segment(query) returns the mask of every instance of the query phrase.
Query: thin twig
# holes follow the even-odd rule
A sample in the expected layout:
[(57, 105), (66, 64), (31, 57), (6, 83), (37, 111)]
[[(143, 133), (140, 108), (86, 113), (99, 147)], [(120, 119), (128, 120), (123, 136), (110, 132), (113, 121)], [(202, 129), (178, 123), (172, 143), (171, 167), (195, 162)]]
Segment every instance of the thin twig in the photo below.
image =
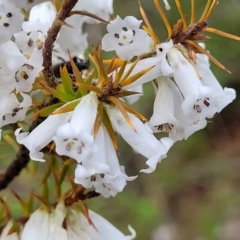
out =
[(57, 84), (57, 81), (55, 77), (54, 78), (52, 63), (52, 52), (56, 38), (65, 20), (70, 14), (71, 11), (78, 1), (79, 0), (68, 0), (63, 3), (62, 7), (59, 11), (50, 29), (48, 30), (47, 37), (44, 44), (43, 53), (43, 68), (44, 66), (43, 72), (45, 79), (47, 83), (50, 87), (56, 88)]

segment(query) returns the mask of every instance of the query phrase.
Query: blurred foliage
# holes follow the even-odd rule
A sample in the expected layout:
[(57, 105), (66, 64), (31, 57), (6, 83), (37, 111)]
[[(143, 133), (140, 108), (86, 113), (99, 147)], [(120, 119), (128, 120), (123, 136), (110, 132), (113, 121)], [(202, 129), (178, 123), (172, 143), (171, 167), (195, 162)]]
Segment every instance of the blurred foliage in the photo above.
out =
[[(152, 239), (157, 240), (166, 240), (161, 235), (163, 231), (155, 231), (155, 237), (152, 232), (162, 226), (174, 226), (175, 238), (165, 238), (168, 240), (237, 240), (240, 233), (236, 233), (236, 238), (231, 238), (229, 234), (234, 235), (233, 231), (240, 231), (240, 149), (239, 145), (240, 135), (240, 98), (237, 99), (219, 114), (209, 121), (207, 128), (196, 133), (186, 141), (176, 143), (170, 150), (167, 158), (159, 164), (156, 171), (150, 175), (144, 174), (139, 174), (139, 170), (146, 167), (144, 158), (133, 153), (132, 149), (122, 141), (120, 147), (120, 162), (125, 165), (128, 175), (139, 175), (135, 182), (129, 182), (126, 188), (114, 198), (106, 199), (100, 197), (86, 201), (90, 208), (105, 217), (117, 227), (127, 234), (127, 225), (131, 224), (138, 234), (137, 239), (142, 240)], [(239, 92), (240, 88), (240, 43), (210, 33), (211, 38), (206, 43), (209, 51), (233, 73), (231, 74), (222, 71), (212, 64), (212, 70), (219, 80), (224, 86), (233, 87)], [(210, 26), (240, 36), (240, 4), (238, 0), (220, 1), (210, 19)], [(40, 191), (37, 174), (43, 174), (47, 163), (41, 163), (31, 162), (27, 169), (23, 170), (21, 174), (9, 187), (23, 197), (31, 192), (32, 187), (36, 193)], [(162, 40), (166, 39), (166, 29), (151, 0), (141, 0), (142, 5), (146, 12), (152, 25)], [(114, 5), (115, 13), (122, 17), (133, 15), (140, 19), (137, 0), (115, 0)], [(149, 117), (151, 116), (154, 96), (151, 84), (146, 84), (144, 89), (145, 94), (135, 106), (139, 111)], [(11, 161), (17, 151), (14, 147), (7, 144), (8, 139), (3, 139), (0, 145), (0, 165), (3, 170)], [(21, 216), (20, 205), (10, 192), (6, 190), (1, 193), (2, 198), (7, 196), (8, 202), (15, 217)], [(173, 0), (169, 2), (172, 8), (167, 14), (172, 25), (180, 18)], [(188, 18), (190, 17), (190, 0), (181, 0), (185, 12)], [(200, 15), (207, 0), (196, 0), (198, 17)], [(63, 187), (67, 190), (69, 184)], [(106, 31), (102, 25), (103, 33)], [(62, 163), (58, 163), (60, 168)]]

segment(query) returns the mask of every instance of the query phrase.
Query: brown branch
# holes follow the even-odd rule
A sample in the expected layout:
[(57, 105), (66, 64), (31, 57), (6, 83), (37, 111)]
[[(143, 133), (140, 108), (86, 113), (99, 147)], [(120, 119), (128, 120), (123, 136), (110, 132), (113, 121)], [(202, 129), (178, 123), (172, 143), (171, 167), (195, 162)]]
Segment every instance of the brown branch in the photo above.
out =
[[(29, 161), (29, 150), (23, 145), (21, 145), (19, 149), (19, 151), (16, 157), (13, 161), (8, 167), (4, 173), (0, 174), (0, 190), (2, 190), (6, 188), (15, 177), (19, 175), (22, 169), (26, 167)], [(30, 126), (30, 131), (31, 131), (41, 123), (45, 118), (41, 117), (38, 117), (33, 123), (31, 127)]]
[(48, 30), (47, 37), (44, 44), (43, 53), (43, 68), (44, 66), (43, 73), (46, 81), (49, 86), (53, 88), (56, 88), (57, 84), (58, 84), (56, 78), (54, 77), (52, 63), (52, 52), (56, 38), (61, 28), (62, 24), (65, 20), (70, 14), (71, 11), (75, 5), (78, 1), (79, 0), (65, 0), (63, 4), (56, 17), (50, 29)]

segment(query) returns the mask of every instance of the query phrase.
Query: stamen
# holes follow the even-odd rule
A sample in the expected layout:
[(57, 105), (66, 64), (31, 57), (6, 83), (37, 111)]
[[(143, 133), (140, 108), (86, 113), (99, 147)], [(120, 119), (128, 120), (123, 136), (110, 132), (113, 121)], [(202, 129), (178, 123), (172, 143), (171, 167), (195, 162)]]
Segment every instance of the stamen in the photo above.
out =
[(163, 9), (161, 7), (160, 2), (159, 4), (158, 0), (154, 0), (155, 5), (159, 13), (162, 18), (167, 29), (168, 35), (168, 39), (170, 39), (172, 34), (172, 31), (171, 26), (164, 12), (163, 13)]
[(210, 103), (206, 100), (208, 99), (204, 99), (203, 103), (204, 103), (205, 106), (209, 107), (210, 105)]
[(194, 24), (195, 23), (196, 13), (196, 4), (195, 0), (191, 0), (191, 15), (190, 26)]
[(69, 151), (70, 151), (70, 150), (72, 146), (72, 145), (69, 141), (66, 147), (66, 150)]
[(175, 0), (175, 2), (177, 6), (179, 12), (182, 20), (183, 22), (183, 29), (185, 30), (187, 27), (187, 23), (185, 15), (183, 9), (179, 0)]
[(117, 34), (114, 34), (114, 38), (115, 37), (119, 39), (119, 34), (115, 33)]
[(122, 30), (127, 31), (128, 31), (127, 27), (123, 27)]
[(33, 41), (30, 37), (28, 42), (29, 43), (27, 43), (29, 47), (32, 47), (33, 45)]
[(208, 1), (202, 14), (198, 22), (200, 22), (204, 21), (204, 19), (208, 18), (206, 17), (212, 2), (212, 0), (208, 0)]
[(203, 30), (209, 32), (216, 34), (217, 34), (224, 37), (229, 38), (233, 40), (240, 41), (240, 37), (224, 32), (217, 29), (212, 28), (208, 27)]
[(81, 154), (82, 152), (82, 145), (81, 145), (79, 146), (78, 146), (77, 150), (78, 154)]
[(92, 176), (91, 177), (91, 181), (96, 181), (96, 176), (94, 175)]

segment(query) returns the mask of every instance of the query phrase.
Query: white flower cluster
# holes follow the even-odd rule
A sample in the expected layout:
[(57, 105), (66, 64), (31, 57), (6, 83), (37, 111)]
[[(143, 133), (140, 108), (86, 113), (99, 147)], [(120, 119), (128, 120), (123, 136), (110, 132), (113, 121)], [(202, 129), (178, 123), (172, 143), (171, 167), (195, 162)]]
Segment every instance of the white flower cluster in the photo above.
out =
[[(5, 0), (0, 1), (0, 20), (1, 24), (0, 39), (0, 116), (0, 128), (5, 125), (19, 121), (24, 120), (26, 116), (26, 113), (32, 104), (32, 100), (28, 93), (32, 90), (32, 86), (35, 80), (42, 68), (42, 50), (48, 27), (39, 21), (37, 22), (29, 21), (23, 22), (24, 16), (20, 13), (20, 9), (15, 6), (11, 1)], [(14, 41), (10, 40), (14, 38)]]
[[(106, 51), (115, 51), (125, 67), (116, 68), (93, 79), (90, 89), (98, 88), (101, 93), (92, 91), (75, 100), (78, 104), (73, 111), (49, 115), (46, 120), (30, 133), (21, 133), (21, 128), (17, 129), (15, 133), (18, 143), (25, 145), (29, 149), (31, 160), (44, 161), (44, 153), (40, 151), (51, 142), (54, 141), (55, 150), (58, 155), (67, 156), (77, 161), (77, 167), (75, 171), (75, 182), (86, 188), (94, 187), (96, 191), (107, 197), (113, 196), (122, 191), (128, 181), (134, 180), (136, 176), (130, 177), (126, 175), (124, 167), (119, 164), (114, 137), (116, 132), (138, 153), (147, 159), (146, 163), (148, 167), (140, 172), (151, 173), (156, 169), (157, 163), (167, 156), (168, 151), (176, 141), (186, 139), (195, 132), (205, 127), (208, 120), (235, 99), (235, 90), (222, 87), (209, 68), (208, 55), (196, 53), (196, 62), (190, 58), (186, 47), (181, 44), (173, 44), (172, 40), (156, 45), (156, 41), (144, 30), (139, 28), (142, 22), (131, 16), (127, 16), (123, 20), (118, 16), (107, 25), (108, 33), (102, 38), (102, 49)], [(32, 104), (32, 99), (28, 94), (31, 90), (36, 77), (42, 69), (42, 51), (47, 32), (54, 19), (56, 12), (50, 3), (37, 5), (31, 10), (29, 21), (23, 23), (23, 17), (12, 3), (2, 0), (0, 6), (2, 27), (6, 29), (0, 32), (0, 119), (0, 127), (25, 119), (26, 112)], [(60, 46), (57, 50), (58, 54), (66, 54), (68, 49), (75, 55), (83, 54), (87, 45), (86, 35), (82, 31), (83, 22), (97, 22), (89, 17), (76, 15), (68, 18), (57, 40)], [(118, 96), (113, 101), (115, 95), (141, 88), (143, 84), (154, 80), (156, 90), (156, 96), (153, 108), (153, 115), (145, 125), (136, 113), (124, 107), (125, 101)], [(109, 19), (109, 13), (112, 13), (112, 1), (108, 0), (97, 2), (88, 0), (80, 0), (74, 8), (90, 12), (104, 19)], [(158, 140), (153, 133), (165, 131), (169, 135)], [(110, 132), (107, 125), (99, 118), (106, 118), (110, 126)], [(133, 57), (145, 55), (134, 62), (130, 62)], [(109, 85), (99, 87), (104, 75), (104, 82)], [(121, 76), (126, 76), (124, 82), (120, 81)], [(101, 106), (104, 114), (98, 114)], [(100, 122), (96, 131), (96, 121)], [(98, 70), (105, 71), (101, 65)], [(114, 84), (119, 87), (110, 89)], [(69, 102), (62, 107), (66, 109)], [(120, 106), (115, 101), (121, 101)], [(129, 97), (125, 95), (127, 102)], [(10, 40), (14, 36), (14, 41)]]
[(135, 238), (136, 234), (133, 228), (129, 227), (131, 235), (126, 236), (115, 227), (111, 224), (105, 219), (93, 211), (89, 210), (88, 214), (89, 214), (88, 218), (77, 208), (73, 206), (66, 207), (63, 202), (59, 202), (56, 207), (49, 210), (45, 207), (42, 207), (36, 210), (30, 217), (24, 226), (18, 231), (11, 231), (14, 223), (13, 221), (9, 221), (7, 225), (3, 229), (0, 236), (0, 240), (27, 240), (31, 239), (38, 240), (81, 240), (85, 239), (98, 240), (110, 240), (114, 236), (114, 240), (131, 240)]

